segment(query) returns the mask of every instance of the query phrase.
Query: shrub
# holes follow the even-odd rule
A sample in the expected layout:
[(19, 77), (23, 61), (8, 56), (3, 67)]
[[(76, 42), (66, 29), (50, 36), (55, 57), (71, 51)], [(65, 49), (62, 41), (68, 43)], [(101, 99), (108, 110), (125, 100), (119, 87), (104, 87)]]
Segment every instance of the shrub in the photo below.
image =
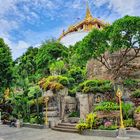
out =
[(133, 107), (131, 103), (122, 103), (123, 115), (127, 120), (131, 115), (132, 113), (132, 107)]
[(53, 91), (58, 91), (64, 88), (65, 87), (61, 84), (56, 82), (50, 82), (48, 85), (47, 89), (49, 90), (49, 89)]
[(35, 98), (36, 96), (36, 94), (40, 94), (41, 92), (40, 88), (38, 85), (36, 86), (29, 87), (28, 91), (29, 89), (28, 96), (30, 98)]
[(37, 121), (37, 117), (35, 116), (36, 117), (32, 117), (31, 116), (30, 121), (31, 124), (35, 124)]
[(86, 124), (89, 126), (87, 127), (91, 129), (96, 126), (96, 113), (91, 113), (87, 115), (86, 118)]
[(132, 93), (132, 97), (136, 98), (140, 98), (140, 89), (137, 90)]
[(64, 87), (68, 87), (69, 85), (69, 81), (67, 77), (59, 76), (50, 76), (46, 78), (44, 78), (40, 81), (39, 81), (38, 85), (39, 84), (42, 89), (47, 90), (51, 90), (49, 89), (56, 91), (57, 91), (64, 88)]
[(76, 96), (76, 91), (77, 87), (73, 87), (72, 89), (69, 89), (68, 94), (69, 96), (74, 97)]
[(77, 128), (79, 131), (83, 131), (84, 129), (88, 129), (88, 125), (84, 122), (80, 122), (82, 123), (78, 123), (76, 126), (76, 130)]
[(119, 110), (119, 105), (117, 103), (105, 101), (103, 102), (102, 102), (98, 105), (95, 107), (95, 111), (106, 111)]
[(79, 112), (71, 112), (69, 115), (69, 117), (79, 117)]
[(140, 113), (140, 106), (139, 106), (135, 109), (135, 113), (138, 114)]
[(65, 77), (59, 76), (59, 78), (58, 82), (64, 86), (68, 87), (69, 85), (69, 81), (67, 77)]
[(124, 126), (127, 127), (133, 127), (134, 125), (134, 120), (129, 118), (130, 119), (124, 120)]
[(137, 88), (139, 86), (140, 80), (138, 79), (128, 79), (124, 80), (124, 86), (129, 87), (127, 88), (133, 89)]
[(108, 91), (112, 91), (113, 89), (113, 87), (110, 81), (106, 80), (99, 80), (95, 79), (93, 80), (87, 80), (80, 84), (79, 85), (77, 89), (77, 91), (84, 93), (91, 93), (102, 92), (103, 93)]
[(84, 130), (85, 129), (91, 129), (95, 127), (96, 127), (97, 118), (96, 117), (96, 113), (91, 113), (86, 116), (86, 121), (83, 121), (83, 120), (79, 122), (76, 126), (76, 128), (80, 131)]
[(116, 125), (111, 125), (107, 127), (103, 125), (102, 125), (98, 127), (100, 128), (98, 129), (105, 130), (114, 130), (118, 129), (118, 126)]
[(68, 77), (75, 79), (76, 84), (83, 82), (85, 78), (85, 68), (84, 70), (79, 67), (72, 67), (69, 71), (68, 75), (70, 76)]

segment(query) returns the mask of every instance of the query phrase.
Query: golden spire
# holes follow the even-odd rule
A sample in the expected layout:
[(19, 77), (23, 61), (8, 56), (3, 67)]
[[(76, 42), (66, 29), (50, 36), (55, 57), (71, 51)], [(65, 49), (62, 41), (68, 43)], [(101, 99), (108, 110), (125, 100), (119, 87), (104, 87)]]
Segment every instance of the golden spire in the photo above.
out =
[(86, 13), (85, 19), (88, 20), (93, 19), (89, 6), (88, 2), (87, 0)]

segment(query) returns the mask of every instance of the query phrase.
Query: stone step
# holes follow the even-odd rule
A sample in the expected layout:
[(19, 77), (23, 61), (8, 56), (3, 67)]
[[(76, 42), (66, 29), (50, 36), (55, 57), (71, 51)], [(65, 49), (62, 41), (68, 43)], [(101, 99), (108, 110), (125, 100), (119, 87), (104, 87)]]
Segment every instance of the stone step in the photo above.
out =
[[(58, 111), (58, 107), (48, 107), (47, 110), (50, 111)], [(42, 109), (46, 112), (46, 108)]]
[(76, 123), (58, 123), (58, 125), (65, 126), (67, 126), (76, 127)]
[(64, 132), (77, 133), (78, 133), (78, 130), (74, 129), (70, 129), (66, 128), (68, 129), (64, 128), (61, 128), (53, 127), (52, 130)]
[(70, 129), (77, 129), (73, 126), (68, 126), (58, 125), (54, 127), (59, 128)]
[(48, 111), (57, 111), (58, 109), (58, 107), (48, 107)]
[(48, 117), (54, 117), (58, 116), (58, 112), (56, 111), (48, 111), (47, 113)]
[(59, 124), (51, 129), (53, 130), (65, 132), (78, 133), (78, 130), (74, 127), (76, 127), (76, 124), (66, 123), (57, 123)]

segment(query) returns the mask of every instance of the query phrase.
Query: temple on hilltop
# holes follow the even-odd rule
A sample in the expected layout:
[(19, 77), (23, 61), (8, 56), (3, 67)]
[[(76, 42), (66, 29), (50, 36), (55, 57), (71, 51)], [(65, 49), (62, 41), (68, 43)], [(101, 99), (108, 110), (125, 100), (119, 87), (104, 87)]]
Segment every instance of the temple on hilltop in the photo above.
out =
[(94, 18), (91, 13), (88, 3), (87, 4), (86, 13), (85, 17), (82, 21), (75, 24), (76, 25), (71, 25), (65, 32), (64, 30), (59, 39), (61, 43), (67, 47), (71, 45), (73, 45), (77, 42), (82, 40), (93, 28), (101, 29), (105, 27), (108, 24), (103, 21), (97, 18)]

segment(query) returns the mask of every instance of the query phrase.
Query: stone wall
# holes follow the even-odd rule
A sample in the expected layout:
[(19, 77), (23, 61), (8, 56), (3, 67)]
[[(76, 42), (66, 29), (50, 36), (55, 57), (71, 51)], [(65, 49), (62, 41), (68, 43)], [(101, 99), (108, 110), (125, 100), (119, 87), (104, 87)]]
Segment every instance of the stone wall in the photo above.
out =
[[(92, 59), (87, 62), (87, 75), (88, 79), (92, 79), (94, 78), (101, 79), (105, 79), (112, 80), (111, 74), (103, 64), (98, 61), (94, 59)], [(121, 69), (121, 73), (122, 77), (123, 77), (140, 78), (140, 57), (137, 58), (130, 62), (125, 66)], [(117, 53), (113, 54), (108, 54), (107, 58), (109, 63), (113, 66), (116, 65), (119, 60), (120, 55), (118, 54), (120, 53)], [(131, 52), (128, 56), (128, 58), (133, 56), (133, 52)]]

